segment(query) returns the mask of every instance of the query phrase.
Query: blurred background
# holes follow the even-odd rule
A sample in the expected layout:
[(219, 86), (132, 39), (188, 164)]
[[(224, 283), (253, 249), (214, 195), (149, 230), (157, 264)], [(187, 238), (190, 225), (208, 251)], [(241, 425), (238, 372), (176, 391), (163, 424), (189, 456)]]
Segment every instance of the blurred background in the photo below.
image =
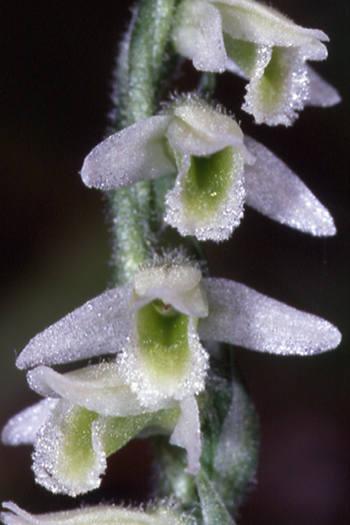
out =
[[(325, 63), (315, 63), (315, 69), (339, 90), (343, 104), (327, 109), (307, 108), (291, 129), (255, 126), (250, 117), (239, 110), (244, 94), (244, 82), (225, 73), (219, 77), (217, 99), (234, 112), (244, 131), (261, 141), (283, 159), (304, 181), (334, 216), (339, 233), (335, 238), (317, 239), (288, 229), (247, 208), (244, 220), (230, 240), (222, 244), (204, 243), (212, 275), (234, 279), (298, 308), (322, 316), (337, 325), (343, 334), (343, 343), (336, 351), (309, 358), (276, 357), (238, 349), (240, 365), (261, 418), (261, 459), (257, 477), (236, 519), (239, 525), (329, 525), (343, 525), (350, 523), (350, 449), (349, 246), (350, 242), (349, 141), (349, 33), (350, 11), (348, 0), (274, 0), (273, 5), (303, 26), (320, 28), (330, 36), (329, 57)], [(111, 74), (118, 41), (130, 17), (131, 3), (113, 0), (0, 0), (0, 353), (0, 425), (38, 398), (27, 386), (24, 373), (14, 367), (15, 358), (33, 335), (104, 290), (109, 276), (108, 263), (111, 251), (103, 194), (84, 187), (78, 174), (85, 156), (103, 137), (110, 105)], [(150, 496), (151, 451), (147, 441), (135, 441), (111, 458), (101, 489), (76, 500), (50, 494), (34, 483), (30, 457), (31, 447), (0, 447), (0, 500), (12, 500), (33, 513), (75, 507), (82, 502), (118, 501), (139, 502)], [(177, 83), (181, 90), (193, 89), (198, 78), (188, 63)]]

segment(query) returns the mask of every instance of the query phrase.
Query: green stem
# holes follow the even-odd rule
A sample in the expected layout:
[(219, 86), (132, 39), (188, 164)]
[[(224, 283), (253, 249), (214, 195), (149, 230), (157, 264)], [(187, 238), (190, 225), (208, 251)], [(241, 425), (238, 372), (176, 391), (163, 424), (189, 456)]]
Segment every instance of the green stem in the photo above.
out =
[[(121, 129), (154, 114), (165, 86), (170, 77), (169, 73), (170, 65), (175, 63), (170, 48), (169, 35), (175, 0), (141, 0), (128, 32), (122, 45), (117, 67), (117, 86), (118, 114), (115, 129)], [(132, 187), (110, 192), (109, 197), (113, 220), (112, 231), (115, 241), (112, 264), (112, 279), (114, 285), (131, 281), (140, 264), (152, 255), (155, 246), (154, 223), (154, 181), (146, 181), (136, 184)]]

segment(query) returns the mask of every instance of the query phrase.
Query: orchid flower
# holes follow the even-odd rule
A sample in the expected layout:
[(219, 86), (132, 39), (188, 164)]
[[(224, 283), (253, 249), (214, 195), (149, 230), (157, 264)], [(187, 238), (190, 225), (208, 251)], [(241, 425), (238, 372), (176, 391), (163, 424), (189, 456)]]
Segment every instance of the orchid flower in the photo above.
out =
[[(107, 456), (146, 427), (171, 434), (170, 442), (187, 450), (189, 472), (195, 474), (200, 468), (201, 445), (199, 416), (196, 395), (204, 390), (209, 356), (200, 341), (220, 341), (259, 351), (290, 355), (309, 355), (331, 349), (338, 345), (341, 337), (339, 331), (328, 322), (313, 315), (299, 311), (240, 284), (225, 279), (203, 278), (199, 267), (179, 255), (173, 258), (157, 259), (139, 270), (132, 284), (117, 287), (102, 294), (71, 313), (32, 339), (16, 361), (19, 368), (33, 368), (27, 376), (30, 387), (49, 399), (10, 420), (3, 432), (3, 441), (13, 445), (35, 442), (34, 467), (38, 481), (51, 490), (76, 494), (98, 487)], [(116, 355), (115, 359), (62, 375), (51, 369), (51, 365), (81, 360), (103, 354)]]
[(227, 239), (242, 218), (244, 202), (273, 219), (314, 235), (334, 235), (336, 231), (331, 215), (292, 171), (266, 148), (249, 137), (244, 138), (238, 125), (232, 118), (213, 108), (207, 103), (195, 98), (189, 97), (176, 103), (169, 114), (155, 116), (142, 120), (111, 136), (95, 147), (85, 160), (81, 173), (82, 179), (87, 186), (107, 190), (123, 187), (140, 181), (178, 173), (173, 189), (169, 190), (165, 198), (165, 221), (179, 231), (181, 235), (194, 235), (200, 240), (212, 240), (219, 241)]
[(192, 60), (195, 68), (202, 71), (215, 72), (232, 71), (249, 80), (243, 109), (254, 116), (257, 123), (291, 125), (304, 105), (331, 106), (341, 101), (337, 91), (320, 78), (307, 64), (307, 60), (324, 60), (327, 56), (327, 50), (322, 41), (329, 41), (327, 35), (321, 31), (300, 27), (274, 9), (255, 0), (183, 0), (179, 7), (177, 19), (173, 32), (173, 43), (179, 53)]
[(6, 525), (99, 525), (103, 524), (108, 525), (185, 525), (190, 523), (194, 525), (193, 518), (189, 519), (185, 514), (181, 514), (176, 510), (168, 506), (162, 505), (144, 510), (119, 507), (114, 505), (101, 505), (93, 507), (85, 507), (72, 510), (36, 515), (31, 514), (23, 510), (12, 502), (3, 502), (3, 508), (11, 512), (1, 512), (1, 521)]

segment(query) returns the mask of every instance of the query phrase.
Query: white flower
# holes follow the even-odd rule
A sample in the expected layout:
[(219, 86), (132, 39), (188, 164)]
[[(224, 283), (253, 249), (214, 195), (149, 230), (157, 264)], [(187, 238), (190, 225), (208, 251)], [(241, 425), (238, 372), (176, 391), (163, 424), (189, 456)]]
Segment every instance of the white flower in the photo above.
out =
[(251, 0), (183, 0), (178, 9), (178, 14), (173, 33), (173, 42), (178, 52), (193, 61), (194, 66), (200, 71), (222, 72), (227, 69), (249, 80), (243, 109), (254, 116), (257, 123), (265, 122), (270, 125), (284, 124), (289, 126), (297, 116), (297, 111), (302, 109), (305, 104), (327, 106), (336, 104), (340, 99), (339, 94), (308, 67), (306, 60), (324, 60), (327, 56), (327, 50), (322, 41), (329, 41), (328, 37), (321, 30), (307, 29), (295, 24), (289, 19), (267, 5)]
[(174, 188), (167, 193), (166, 201), (165, 221), (179, 230), (182, 235), (193, 235), (202, 240), (208, 239), (221, 240), (229, 237), (232, 231), (239, 223), (243, 214), (244, 190), (242, 175), (244, 162), (253, 162), (253, 158), (244, 146), (242, 132), (234, 120), (220, 111), (213, 109), (211, 105), (194, 97), (178, 101), (170, 110), (169, 114), (154, 116), (141, 121), (112, 136), (95, 148), (85, 160), (81, 173), (85, 185), (106, 190), (129, 185), (139, 181), (178, 173)]
[[(49, 399), (10, 420), (3, 432), (3, 442), (14, 445), (35, 442), (34, 464), (37, 480), (52, 491), (79, 494), (98, 486), (106, 465), (106, 458), (147, 426), (172, 434), (169, 442), (187, 449), (189, 473), (197, 473), (200, 466), (201, 445), (199, 415), (195, 395), (203, 390), (206, 377), (208, 354), (199, 341), (221, 341), (256, 350), (288, 355), (310, 355), (337, 347), (341, 337), (339, 331), (325, 320), (294, 309), (240, 284), (224, 279), (203, 278), (197, 267), (178, 256), (173, 260), (158, 261), (140, 270), (132, 284), (109, 290), (76, 310), (32, 339), (16, 361), (19, 368), (37, 367), (27, 373), (30, 387)], [(61, 375), (47, 366), (98, 356), (102, 354), (115, 354), (116, 360)]]
[[(38, 366), (27, 375), (30, 388), (51, 400), (35, 406), (9, 421), (3, 432), (2, 439), (8, 444), (34, 443), (34, 471), (38, 482), (53, 492), (61, 492), (76, 495), (97, 487), (106, 468), (106, 457), (117, 450), (147, 426), (172, 434), (169, 442), (187, 449), (188, 458), (188, 472), (198, 472), (201, 449), (199, 414), (195, 395), (204, 389), (208, 355), (200, 343), (196, 330), (198, 318), (209, 314), (199, 268), (182, 260), (182, 264), (178, 261), (142, 268), (135, 277), (133, 285), (110, 291), (83, 307), (82, 325), (74, 312), (48, 330), (43, 340), (37, 335), (35, 357), (28, 346), (17, 363), (21, 368), (29, 355), (47, 365), (110, 352), (108, 341), (113, 345), (113, 353), (119, 352), (116, 361), (88, 367), (62, 375), (46, 366)], [(55, 334), (62, 338), (73, 353), (69, 356), (55, 350)], [(75, 346), (71, 337), (82, 343)], [(42, 352), (46, 353), (46, 358), (39, 359)], [(57, 404), (52, 398), (61, 398)]]
[[(165, 404), (170, 408), (147, 411), (136, 402), (130, 390), (124, 384), (124, 392), (120, 393), (115, 385), (118, 380), (114, 377), (114, 384), (108, 397), (107, 373), (118, 372), (102, 365), (85, 368), (63, 376), (46, 367), (38, 367), (30, 381), (35, 382), (35, 388), (42, 393), (46, 391), (56, 398), (48, 398), (26, 409), (11, 419), (3, 429), (2, 440), (4, 444), (18, 445), (23, 444), (34, 445), (33, 465), (36, 481), (50, 491), (77, 496), (99, 487), (102, 476), (106, 470), (108, 457), (121, 448), (129, 441), (143, 431), (149, 436), (155, 433), (174, 434), (175, 428), (180, 435), (184, 417), (178, 403), (171, 401)], [(199, 469), (200, 442), (194, 451), (193, 445), (199, 438), (190, 435), (188, 429), (183, 440), (170, 439), (172, 443), (185, 448), (189, 443), (188, 452), (189, 468)], [(116, 409), (116, 413), (123, 416), (103, 416), (112, 409), (108, 404), (114, 392), (115, 396), (114, 405), (121, 399), (121, 406)], [(84, 403), (90, 406), (91, 400), (95, 395), (94, 406), (101, 409), (101, 414), (84, 408)], [(82, 407), (66, 399), (80, 397)], [(194, 399), (194, 417), (195, 421), (198, 409)], [(102, 397), (98, 401), (97, 394), (106, 395), (106, 400)], [(125, 399), (129, 393), (129, 410)]]
[(23, 510), (12, 502), (3, 502), (3, 508), (11, 512), (1, 512), (1, 520), (6, 525), (78, 525), (98, 525), (102, 524), (111, 525), (183, 525), (190, 523), (194, 524), (193, 517), (190, 521), (184, 514), (179, 513), (174, 509), (163, 506), (152, 508), (146, 510), (138, 509), (125, 508), (112, 505), (101, 505), (93, 507), (83, 507), (78, 509), (37, 515), (31, 514)]
[(183, 235), (194, 235), (199, 239), (220, 241), (228, 238), (241, 220), (244, 202), (273, 219), (314, 235), (332, 235), (336, 232), (332, 217), (300, 180), (287, 166), (262, 145), (243, 135), (234, 120), (195, 98), (189, 98), (172, 108), (173, 114), (149, 117), (113, 135), (95, 147), (85, 160), (81, 173), (84, 182), (87, 186), (108, 190), (130, 185), (139, 181), (178, 173), (173, 189), (168, 192), (165, 199), (165, 221), (174, 227)]

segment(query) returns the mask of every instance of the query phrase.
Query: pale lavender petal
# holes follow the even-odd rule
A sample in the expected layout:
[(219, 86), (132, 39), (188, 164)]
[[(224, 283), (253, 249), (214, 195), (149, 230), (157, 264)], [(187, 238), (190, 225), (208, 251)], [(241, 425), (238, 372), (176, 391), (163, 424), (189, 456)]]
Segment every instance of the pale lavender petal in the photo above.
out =
[(284, 355), (312, 355), (337, 347), (341, 339), (341, 335), (337, 328), (330, 323), (314, 315), (297, 310), (282, 303), (259, 293), (248, 287), (238, 283), (224, 279), (205, 279), (204, 283), (207, 290), (210, 308), (208, 319), (199, 319), (198, 332), (201, 339), (216, 340), (244, 347), (249, 349)]

